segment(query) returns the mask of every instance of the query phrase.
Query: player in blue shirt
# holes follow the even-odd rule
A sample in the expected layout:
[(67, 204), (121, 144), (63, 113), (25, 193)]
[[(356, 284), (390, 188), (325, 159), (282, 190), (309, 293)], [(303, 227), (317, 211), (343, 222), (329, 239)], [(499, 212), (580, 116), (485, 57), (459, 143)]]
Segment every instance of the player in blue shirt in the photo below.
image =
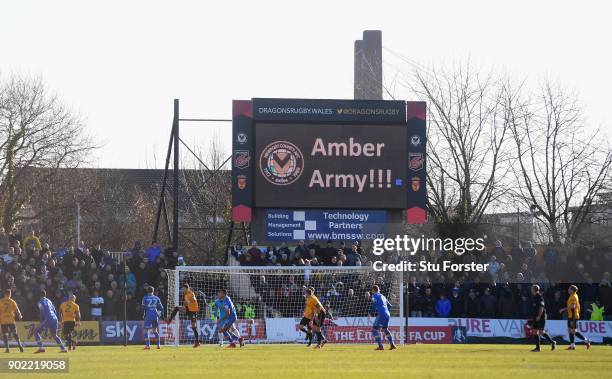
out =
[(161, 344), (159, 332), (159, 319), (164, 310), (163, 306), (160, 299), (154, 295), (154, 288), (150, 286), (146, 289), (147, 294), (142, 299), (141, 307), (143, 312), (145, 339), (145, 350), (150, 350), (150, 339), (149, 330), (153, 328), (153, 333), (157, 343), (157, 349), (161, 349)]
[(380, 289), (376, 284), (372, 288), (372, 302), (370, 314), (376, 314), (376, 318), (372, 328), (372, 333), (378, 345), (377, 350), (384, 350), (380, 329), (382, 329), (388, 340), (390, 345), (390, 350), (396, 349), (396, 345), (394, 343), (392, 335), (388, 329), (388, 326), (390, 318), (390, 314), (389, 310), (391, 306), (386, 297), (380, 293)]
[(217, 330), (228, 338), (230, 342), (229, 348), (235, 348), (236, 346), (235, 342), (238, 341), (241, 347), (244, 346), (243, 338), (241, 337), (239, 332), (235, 326), (235, 322), (237, 321), (237, 314), (233, 302), (227, 294), (227, 290), (220, 290), (218, 293), (218, 298), (221, 302), (219, 317), (217, 320)]
[(41, 298), (37, 303), (40, 315), (40, 325), (35, 329), (34, 334), (36, 340), (39, 347), (35, 353), (41, 353), (45, 352), (42, 341), (41, 334), (44, 330), (48, 330), (57, 343), (60, 347), (62, 353), (66, 353), (67, 351), (57, 333), (58, 327), (58, 318), (56, 310), (53, 304), (46, 296), (46, 291), (41, 289), (40, 294)]
[[(219, 321), (221, 317), (225, 314), (224, 309), (224, 302), (218, 297), (214, 300), (213, 315), (214, 319), (218, 321)], [(223, 338), (224, 334), (218, 327), (217, 331), (218, 333), (219, 345), (223, 347)]]

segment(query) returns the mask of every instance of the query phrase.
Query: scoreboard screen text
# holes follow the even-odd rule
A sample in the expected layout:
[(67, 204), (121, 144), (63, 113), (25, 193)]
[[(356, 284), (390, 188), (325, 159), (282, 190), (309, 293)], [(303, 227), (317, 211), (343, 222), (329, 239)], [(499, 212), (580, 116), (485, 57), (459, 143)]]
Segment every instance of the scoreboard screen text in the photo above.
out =
[(406, 174), (407, 154), (405, 125), (338, 124), (256, 123), (255, 128), (255, 207), (275, 207), (326, 208), (333, 204), (337, 208), (406, 208)]

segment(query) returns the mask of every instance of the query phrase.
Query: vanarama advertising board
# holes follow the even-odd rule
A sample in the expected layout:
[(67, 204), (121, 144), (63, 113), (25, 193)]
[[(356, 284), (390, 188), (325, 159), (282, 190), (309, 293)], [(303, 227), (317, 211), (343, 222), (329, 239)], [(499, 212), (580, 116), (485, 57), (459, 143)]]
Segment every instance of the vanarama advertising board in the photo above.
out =
[[(89, 343), (96, 344), (100, 342), (99, 322), (95, 321), (83, 321), (80, 325), (76, 327), (73, 333), (73, 337), (77, 342), (79, 344), (87, 344)], [(23, 341), (28, 345), (33, 345), (37, 343), (34, 336), (34, 332), (39, 323), (32, 321), (19, 321), (17, 324), (17, 331), (22, 341)], [(48, 343), (55, 344), (53, 337), (49, 335), (48, 330), (44, 330), (41, 334), (44, 343)], [(61, 328), (59, 328), (57, 333), (61, 333)]]

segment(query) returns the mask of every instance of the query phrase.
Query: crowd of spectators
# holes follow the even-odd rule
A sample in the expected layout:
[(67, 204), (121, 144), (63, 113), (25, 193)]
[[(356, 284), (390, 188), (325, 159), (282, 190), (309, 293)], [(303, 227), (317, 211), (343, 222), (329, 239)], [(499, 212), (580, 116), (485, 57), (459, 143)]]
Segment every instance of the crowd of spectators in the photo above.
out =
[[(570, 254), (561, 254), (551, 245), (539, 250), (528, 244), (507, 249), (495, 240), (485, 251), (460, 255), (438, 251), (422, 252), (413, 256), (410, 260), (424, 260), (434, 263), (449, 259), (455, 263), (488, 263), (488, 270), (483, 272), (431, 272), (406, 274), (407, 310), (412, 317), (526, 318), (531, 306), (529, 290), (530, 284), (539, 284), (545, 295), (549, 319), (559, 319), (567, 297), (566, 290), (570, 284), (578, 284), (583, 318), (609, 319), (612, 314), (611, 251), (579, 246)], [(140, 319), (140, 303), (146, 286), (152, 285), (165, 305), (168, 295), (168, 282), (165, 270), (185, 263), (176, 252), (154, 244), (145, 248), (139, 241), (125, 254), (125, 267), (118, 254), (112, 254), (98, 246), (88, 246), (82, 241), (78, 246), (65, 249), (53, 249), (33, 231), (23, 235), (17, 228), (7, 232), (0, 228), (0, 289), (11, 288), (26, 320), (36, 320), (38, 316), (36, 306), (39, 290), (45, 289), (50, 299), (57, 305), (70, 293), (75, 294), (84, 320), (119, 320), (124, 318), (124, 299), (128, 319)], [(247, 299), (234, 298), (243, 317), (257, 317), (268, 311), (277, 316), (298, 317), (303, 305), (303, 286), (312, 286), (323, 303), (338, 316), (363, 316), (369, 306), (369, 290), (373, 284), (378, 284), (393, 303), (398, 303), (398, 291), (392, 291), (396, 273), (353, 273), (338, 270), (322, 276), (307, 271), (298, 275), (254, 273), (248, 276), (255, 293)], [(301, 242), (291, 247), (284, 243), (277, 246), (260, 247), (255, 241), (248, 247), (236, 246), (231, 253), (241, 266), (266, 266), (272, 267), (307, 266), (316, 270), (316, 266), (369, 266), (373, 260), (385, 259), (387, 263), (396, 263), (407, 258), (391, 253), (379, 258), (367, 252), (358, 241), (348, 246), (343, 242), (328, 241), (323, 245)], [(200, 289), (198, 294), (204, 317), (208, 319), (215, 289), (228, 283), (211, 283), (215, 288)]]
[[(167, 304), (168, 294), (168, 281), (165, 269), (173, 269), (178, 265), (185, 265), (184, 259), (175, 252), (155, 244), (145, 247), (137, 240), (131, 249), (123, 253), (112, 253), (105, 250), (99, 245), (89, 247), (83, 241), (77, 246), (64, 249), (53, 249), (33, 231), (24, 236), (16, 228), (7, 233), (0, 227), (0, 291), (7, 288), (12, 289), (13, 297), (19, 305), (25, 320), (34, 321), (39, 318), (37, 306), (40, 290), (45, 288), (48, 298), (59, 308), (59, 304), (67, 298), (68, 294), (75, 294), (84, 321), (109, 321), (122, 320), (124, 316), (124, 304), (127, 320), (138, 320), (142, 318), (140, 302), (145, 293), (145, 288), (150, 285), (154, 287), (163, 304)], [(213, 319), (214, 296), (219, 289), (227, 287), (227, 280), (216, 279), (197, 284), (197, 297), (201, 305), (201, 319)], [(234, 302), (239, 317), (254, 318), (259, 314), (259, 304), (251, 299), (234, 298)], [(187, 278), (195, 282), (198, 278)]]
[(295, 247), (291, 248), (284, 242), (277, 246), (271, 246), (262, 247), (258, 246), (255, 240), (250, 247), (236, 246), (232, 251), (233, 256), (238, 260), (241, 266), (360, 266), (364, 265), (366, 258), (359, 242), (355, 242), (349, 247), (342, 241), (335, 247), (332, 240), (328, 240), (323, 247), (314, 242), (307, 244), (302, 240)]
[(411, 276), (408, 287), (410, 313), (412, 316), (433, 317), (526, 318), (532, 314), (530, 288), (532, 284), (538, 284), (543, 292), (549, 319), (562, 319), (565, 315), (559, 311), (564, 308), (568, 296), (567, 289), (572, 284), (578, 285), (583, 319), (601, 320), (612, 316), (612, 288), (610, 272), (612, 265), (612, 252), (607, 249), (596, 249), (578, 245), (570, 254), (560, 254), (551, 243), (539, 251), (529, 242), (524, 248), (519, 244), (505, 250), (500, 241), (495, 241), (485, 252), (469, 253), (462, 256), (446, 253), (423, 254), (417, 259), (438, 262), (447, 259), (459, 263), (488, 263), (487, 271), (475, 273), (441, 272)]
[[(612, 317), (612, 289), (610, 269), (612, 265), (612, 250), (578, 246), (569, 254), (560, 254), (552, 244), (538, 250), (529, 242), (522, 246), (518, 244), (506, 249), (500, 241), (494, 241), (482, 252), (472, 252), (461, 255), (440, 251), (421, 252), (409, 258), (412, 261), (427, 261), (433, 263), (449, 260), (455, 263), (481, 263), (488, 264), (486, 272), (428, 272), (407, 274), (408, 312), (412, 317), (469, 317), (492, 318), (527, 318), (531, 313), (530, 284), (539, 284), (545, 296), (549, 319), (560, 319), (564, 316), (559, 312), (565, 305), (569, 285), (578, 284), (582, 310), (582, 318), (597, 320)], [(284, 243), (278, 246), (261, 247), (255, 242), (249, 247), (238, 246), (231, 251), (241, 266), (353, 266), (371, 265), (373, 260), (382, 259), (365, 252), (358, 241), (348, 247), (343, 241), (336, 245), (330, 240), (323, 247), (313, 242), (300, 241), (293, 249)], [(361, 283), (353, 283), (340, 280), (335, 283), (327, 283), (317, 293), (325, 299), (332, 299), (333, 305), (342, 313), (349, 314), (356, 309), (363, 315), (365, 305), (360, 303), (366, 299), (369, 288)], [(254, 282), (257, 293), (265, 293), (264, 300), (267, 304), (296, 304), (297, 300), (286, 301), (282, 297), (289, 293), (298, 293), (299, 285), (294, 278), (279, 278), (271, 285), (268, 280), (264, 291)], [(388, 263), (397, 263), (406, 258), (396, 254), (389, 254), (382, 258)], [(297, 313), (296, 309), (284, 310), (280, 313)], [(354, 299), (361, 305), (359, 309), (352, 305)]]
[(175, 252), (162, 249), (157, 243), (145, 248), (138, 241), (125, 255), (125, 267), (119, 256), (103, 250), (100, 245), (88, 247), (83, 241), (78, 246), (65, 249), (53, 249), (33, 231), (24, 235), (16, 228), (7, 233), (0, 228), (0, 289), (12, 288), (13, 297), (19, 305), (25, 320), (38, 320), (37, 303), (41, 289), (45, 289), (48, 297), (57, 307), (70, 293), (75, 294), (80, 307), (83, 320), (115, 320), (124, 318), (124, 282), (126, 287), (126, 310), (128, 319), (140, 319), (140, 301), (148, 285), (154, 286), (164, 305), (167, 297), (167, 283), (165, 269), (172, 268), (181, 263), (182, 258)]

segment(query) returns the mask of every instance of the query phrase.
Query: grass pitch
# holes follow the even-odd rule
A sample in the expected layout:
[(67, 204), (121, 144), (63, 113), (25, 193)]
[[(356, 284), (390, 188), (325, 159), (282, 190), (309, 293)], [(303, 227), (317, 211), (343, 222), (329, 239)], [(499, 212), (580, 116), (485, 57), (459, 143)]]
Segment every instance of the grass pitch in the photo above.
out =
[(566, 346), (558, 346), (557, 351), (551, 352), (548, 345), (543, 345), (542, 353), (530, 353), (531, 345), (416, 345), (402, 346), (396, 351), (374, 351), (374, 345), (334, 345), (328, 344), (320, 351), (300, 345), (248, 345), (243, 348), (229, 349), (211, 345), (204, 345), (197, 349), (189, 347), (164, 347), (160, 350), (143, 351), (141, 346), (122, 347), (118, 346), (82, 347), (68, 354), (60, 354), (56, 347), (47, 348), (47, 353), (40, 355), (33, 354), (35, 348), (29, 347), (23, 355), (14, 350), (9, 354), (3, 354), (0, 358), (69, 358), (70, 374), (0, 374), (2, 378), (33, 378), (56, 377), (81, 378), (230, 378), (257, 379), (280, 378), (323, 378), (328, 379), (353, 378), (492, 378), (497, 379), (530, 377), (557, 378), (612, 378), (612, 346), (593, 346), (588, 352), (584, 346), (580, 346), (574, 351), (565, 351)]

